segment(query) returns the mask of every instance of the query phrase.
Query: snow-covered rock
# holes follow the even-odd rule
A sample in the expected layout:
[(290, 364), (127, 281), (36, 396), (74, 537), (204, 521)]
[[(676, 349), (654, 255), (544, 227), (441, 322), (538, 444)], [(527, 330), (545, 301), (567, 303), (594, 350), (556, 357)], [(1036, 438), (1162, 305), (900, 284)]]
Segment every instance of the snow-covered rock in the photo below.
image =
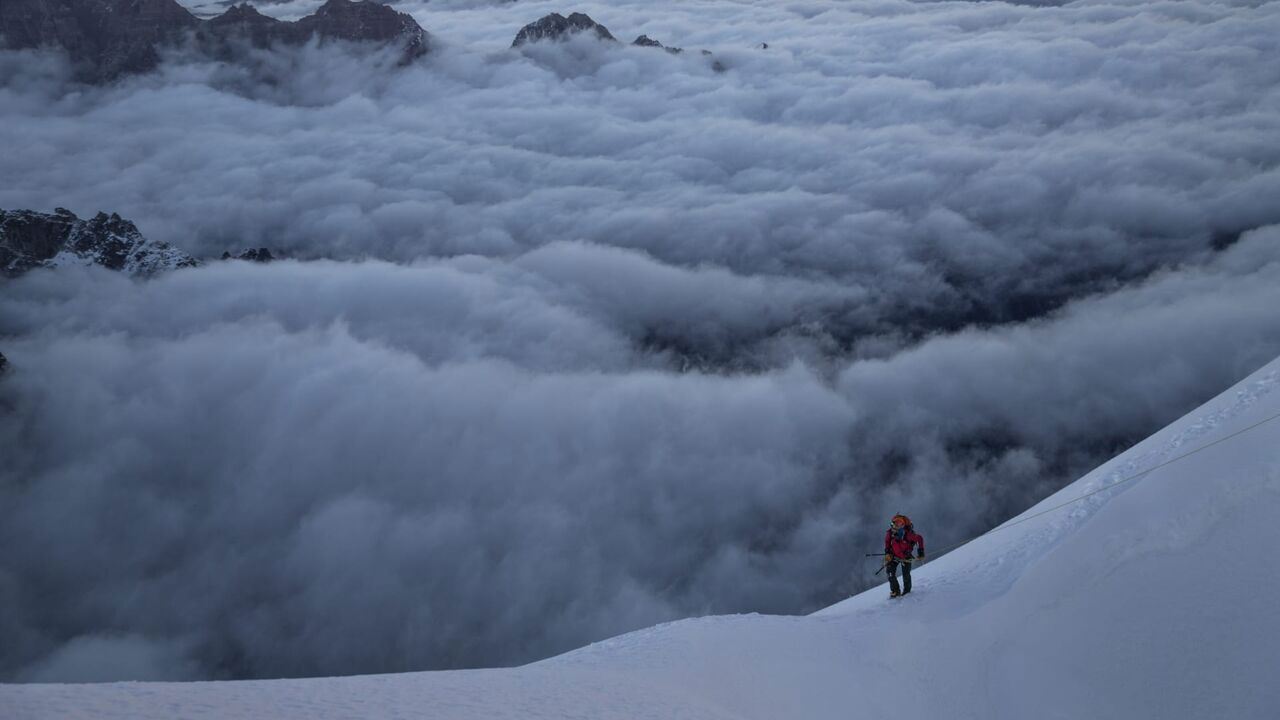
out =
[(147, 276), (160, 272), (198, 264), (196, 260), (169, 244), (146, 239), (132, 223), (115, 214), (100, 213), (91, 219), (83, 220), (65, 209), (59, 208), (53, 213), (48, 214), (25, 210), (9, 211), (0, 210), (0, 273), (13, 278), (38, 267), (56, 267), (69, 264), (94, 264), (138, 276)]

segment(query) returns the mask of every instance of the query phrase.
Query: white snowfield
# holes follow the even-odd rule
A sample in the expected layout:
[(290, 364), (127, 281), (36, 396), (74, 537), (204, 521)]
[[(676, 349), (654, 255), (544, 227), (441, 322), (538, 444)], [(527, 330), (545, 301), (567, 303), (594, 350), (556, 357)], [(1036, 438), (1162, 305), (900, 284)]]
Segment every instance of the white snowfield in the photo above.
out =
[[(0, 686), (0, 718), (256, 718), (312, 720), (324, 718), (610, 718), (715, 719), (868, 718), (1259, 719), (1280, 717), (1280, 425), (1280, 418), (1231, 436), (1280, 412), (1280, 366), (1278, 359), (1215, 399), (1021, 515), (1022, 519), (1173, 460), (1183, 458), (1068, 506), (995, 531), (917, 570), (915, 593), (891, 602), (883, 585), (808, 617), (724, 616), (675, 622), (609, 640), (520, 668), (320, 679), (237, 682)], [(928, 519), (916, 518), (926, 536)]]

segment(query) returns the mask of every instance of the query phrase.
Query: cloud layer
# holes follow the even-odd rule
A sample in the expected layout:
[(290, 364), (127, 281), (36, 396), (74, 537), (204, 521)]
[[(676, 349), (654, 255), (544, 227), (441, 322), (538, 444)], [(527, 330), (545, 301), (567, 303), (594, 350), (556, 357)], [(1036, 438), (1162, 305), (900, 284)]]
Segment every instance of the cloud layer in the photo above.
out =
[[(1194, 2), (1075, 3), (1061, 8), (888, 1), (865, 3), (401, 3), (442, 45), (423, 65), (391, 73), (384, 58), (309, 47), (222, 67), (174, 53), (160, 73), (95, 90), (71, 85), (56, 58), (0, 51), (0, 207), (119, 211), (149, 236), (203, 256), (266, 244), (298, 259), (274, 264), (216, 263), (143, 282), (82, 267), (30, 275), (0, 290), (0, 340), (14, 369), (0, 384), (0, 678), (22, 680), (287, 676), (515, 664), (655, 622), (706, 612), (812, 610), (872, 581), (856, 562), (877, 547), (885, 516), (908, 511), (938, 547), (981, 532), (1280, 353), (1280, 287), (1278, 7)], [(668, 44), (713, 50), (729, 71), (717, 74), (702, 55), (581, 43), (524, 54), (506, 49), (519, 26), (547, 12), (583, 10), (626, 41), (643, 32)], [(317, 3), (295, 2), (263, 9), (294, 17)]]

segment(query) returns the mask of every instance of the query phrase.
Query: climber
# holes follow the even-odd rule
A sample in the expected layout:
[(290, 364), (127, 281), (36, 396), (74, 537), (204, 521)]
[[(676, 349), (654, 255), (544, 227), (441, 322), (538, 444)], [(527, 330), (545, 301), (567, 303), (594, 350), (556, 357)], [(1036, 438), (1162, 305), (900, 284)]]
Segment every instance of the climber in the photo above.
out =
[[(911, 520), (903, 514), (897, 514), (892, 518), (891, 525), (885, 534), (885, 566), (889, 579), (891, 591), (890, 598), (896, 598), (911, 592), (912, 585), (911, 576), (912, 562), (924, 561), (925, 555), (924, 537), (914, 532)], [(900, 591), (897, 576), (897, 567), (902, 565), (903, 583)], [(918, 554), (912, 558), (913, 549), (918, 545)]]

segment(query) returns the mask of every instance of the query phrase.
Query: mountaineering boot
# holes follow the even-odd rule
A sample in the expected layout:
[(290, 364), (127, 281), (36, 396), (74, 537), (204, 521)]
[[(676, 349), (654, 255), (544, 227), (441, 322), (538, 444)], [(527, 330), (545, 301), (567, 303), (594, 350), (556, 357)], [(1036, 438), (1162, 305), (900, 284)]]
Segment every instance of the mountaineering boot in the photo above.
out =
[(891, 590), (890, 596), (888, 596), (892, 599), (900, 597), (903, 594), (896, 590)]

